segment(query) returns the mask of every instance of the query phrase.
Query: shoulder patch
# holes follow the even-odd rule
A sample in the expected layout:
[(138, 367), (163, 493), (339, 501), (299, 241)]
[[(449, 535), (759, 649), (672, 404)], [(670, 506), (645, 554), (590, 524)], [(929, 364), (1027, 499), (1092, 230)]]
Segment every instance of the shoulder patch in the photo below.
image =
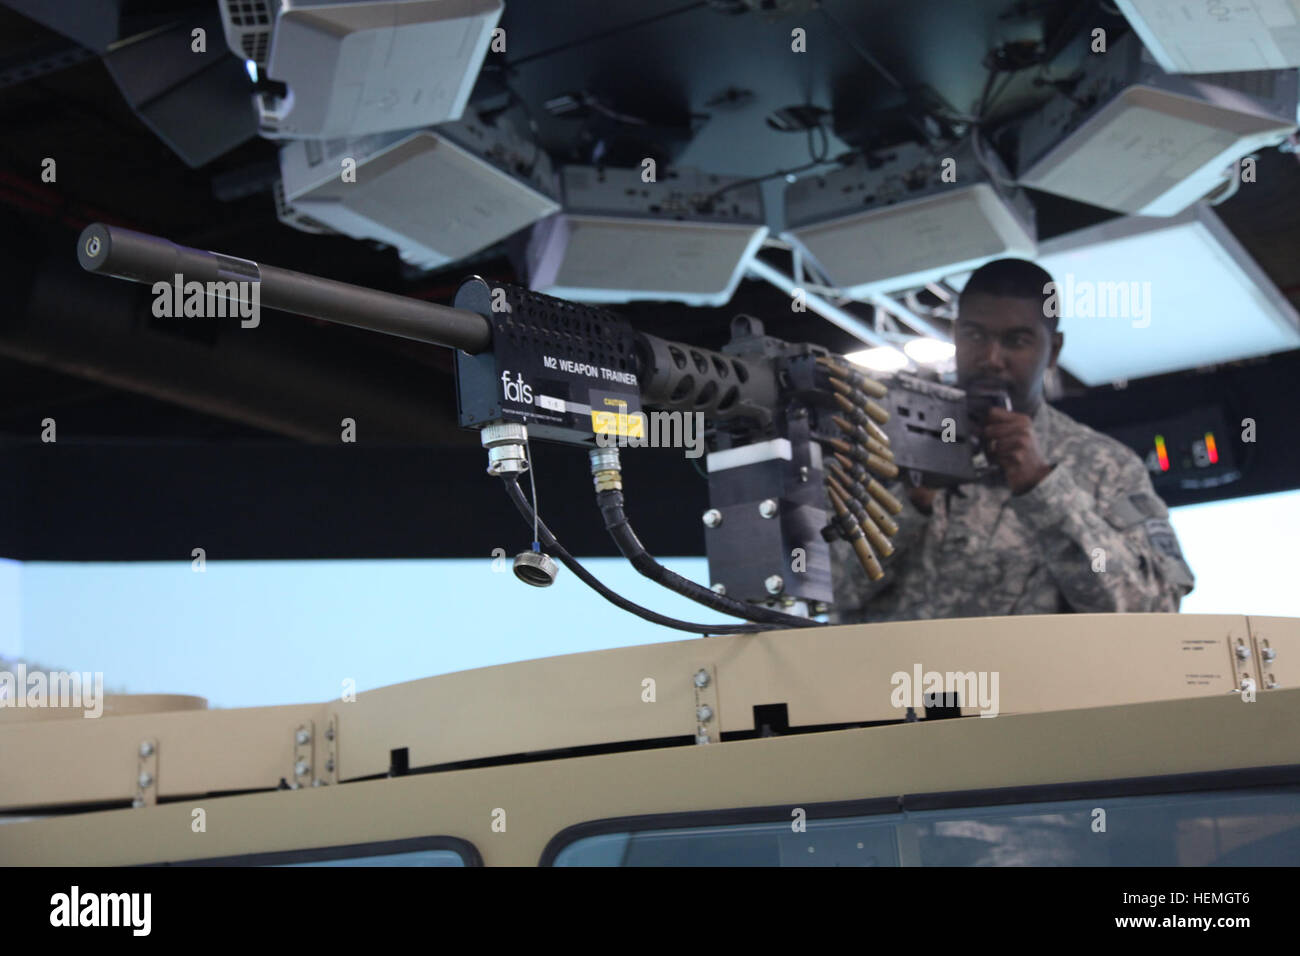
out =
[(1173, 559), (1181, 562), (1184, 560), (1174, 532), (1168, 521), (1163, 519), (1155, 518), (1146, 521), (1144, 526), (1149, 540), (1155, 550)]
[(1161, 519), (1150, 519), (1143, 523), (1148, 539), (1156, 552), (1168, 560), (1162, 561), (1164, 577), (1172, 584), (1190, 591), (1195, 588), (1195, 579), (1181, 552), (1175, 535), (1168, 521)]

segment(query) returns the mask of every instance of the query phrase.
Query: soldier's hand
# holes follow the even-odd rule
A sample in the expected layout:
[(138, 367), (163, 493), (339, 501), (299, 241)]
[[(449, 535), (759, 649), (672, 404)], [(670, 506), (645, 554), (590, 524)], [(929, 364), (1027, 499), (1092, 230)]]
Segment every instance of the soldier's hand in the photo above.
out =
[(1053, 468), (1043, 457), (1032, 428), (1032, 421), (1029, 416), (995, 407), (989, 410), (981, 436), (989, 457), (1001, 467), (1006, 477), (1007, 483), (1013, 494), (1022, 494), (1033, 489)]

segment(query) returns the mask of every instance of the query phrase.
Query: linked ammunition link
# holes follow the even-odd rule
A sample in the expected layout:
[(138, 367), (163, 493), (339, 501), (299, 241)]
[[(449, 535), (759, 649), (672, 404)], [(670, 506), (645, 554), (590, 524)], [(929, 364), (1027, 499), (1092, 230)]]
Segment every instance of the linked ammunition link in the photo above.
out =
[(825, 457), (825, 485), (833, 516), (823, 535), (829, 540), (839, 536), (850, 543), (869, 580), (878, 581), (885, 575), (880, 559), (890, 557), (895, 549), (889, 538), (898, 532), (898, 524), (889, 516), (901, 513), (902, 506), (876, 478), (894, 479), (899, 473), (888, 435), (881, 427), (890, 417), (886, 409), (872, 399), (886, 398), (887, 387), (834, 358), (817, 357), (824, 384), (842, 414), (832, 415), (831, 420), (844, 437), (824, 437), (819, 440), (832, 453)]
[(840, 530), (853, 548), (870, 581), (880, 580), (884, 575), (884, 571), (866, 539), (863, 530), (849, 511), (843, 499), (832, 489), (828, 488), (828, 495), (837, 517)]

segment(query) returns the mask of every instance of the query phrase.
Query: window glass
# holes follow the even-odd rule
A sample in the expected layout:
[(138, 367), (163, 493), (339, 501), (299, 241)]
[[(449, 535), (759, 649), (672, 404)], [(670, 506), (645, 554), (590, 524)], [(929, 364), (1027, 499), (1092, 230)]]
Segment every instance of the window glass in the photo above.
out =
[(556, 866), (969, 866), (1010, 865), (1121, 866), (1294, 865), (1300, 861), (1300, 787), (1283, 787), (1209, 793), (1152, 795), (911, 812), (830, 819), (806, 819), (802, 832), (796, 832), (796, 820), (623, 831), (576, 838), (553, 859)]
[(476, 848), (471, 843), (457, 838), (442, 836), (428, 836), (366, 843), (281, 851), (271, 851), (201, 859), (157, 863), (162, 866), (212, 866), (283, 867), (305, 866), (318, 867), (370, 866), (375, 867), (475, 867), (483, 864)]

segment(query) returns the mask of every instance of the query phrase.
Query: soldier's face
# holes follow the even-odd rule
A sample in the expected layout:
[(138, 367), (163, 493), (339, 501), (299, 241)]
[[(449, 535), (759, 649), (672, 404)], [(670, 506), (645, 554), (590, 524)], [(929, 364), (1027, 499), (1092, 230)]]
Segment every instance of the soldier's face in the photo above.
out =
[(1063, 339), (1061, 333), (1049, 333), (1043, 321), (1040, 302), (1033, 300), (976, 294), (961, 299), (959, 316), (954, 327), (958, 384), (963, 388), (978, 386), (1003, 389), (1011, 396), (1013, 411), (1032, 415), (1041, 402), (1043, 375), (1047, 369), (1055, 366)]

